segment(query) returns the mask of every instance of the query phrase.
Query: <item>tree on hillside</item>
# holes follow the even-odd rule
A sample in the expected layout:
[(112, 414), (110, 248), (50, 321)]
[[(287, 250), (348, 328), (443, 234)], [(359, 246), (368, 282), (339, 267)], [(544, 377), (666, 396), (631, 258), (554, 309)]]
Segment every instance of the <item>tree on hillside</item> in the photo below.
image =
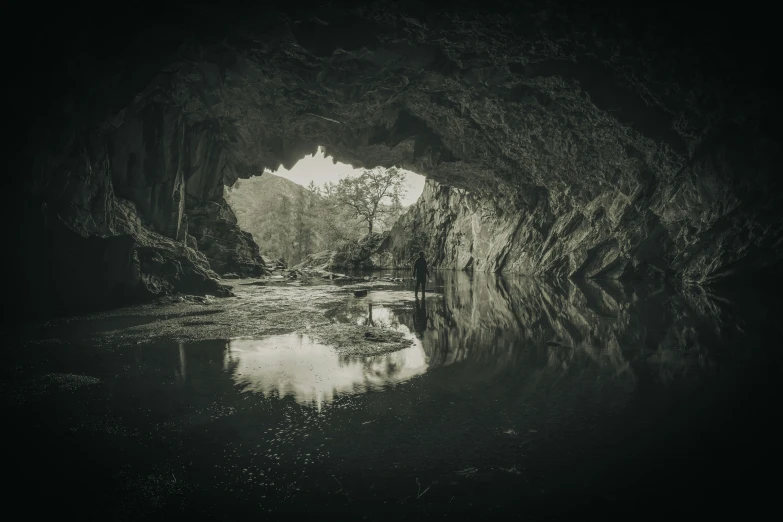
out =
[(405, 194), (405, 174), (396, 168), (375, 168), (373, 169), (364, 169), (363, 173), (357, 177), (347, 177), (339, 180), (336, 185), (327, 185), (327, 195), (334, 195), (335, 200), (338, 204), (351, 210), (367, 227), (368, 233), (372, 234), (374, 225), (386, 215), (397, 211), (401, 208), (400, 199)]

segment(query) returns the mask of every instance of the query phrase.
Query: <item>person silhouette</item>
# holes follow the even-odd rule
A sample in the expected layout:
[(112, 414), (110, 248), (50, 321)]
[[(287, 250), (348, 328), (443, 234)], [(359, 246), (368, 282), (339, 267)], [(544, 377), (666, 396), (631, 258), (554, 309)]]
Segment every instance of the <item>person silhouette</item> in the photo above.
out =
[(417, 259), (414, 264), (413, 270), (413, 274), (415, 281), (415, 296), (418, 300), (418, 292), (419, 286), (421, 286), (422, 292), (422, 299), (424, 299), (426, 281), (429, 274), (426, 260), (424, 256), (424, 251), (420, 251)]

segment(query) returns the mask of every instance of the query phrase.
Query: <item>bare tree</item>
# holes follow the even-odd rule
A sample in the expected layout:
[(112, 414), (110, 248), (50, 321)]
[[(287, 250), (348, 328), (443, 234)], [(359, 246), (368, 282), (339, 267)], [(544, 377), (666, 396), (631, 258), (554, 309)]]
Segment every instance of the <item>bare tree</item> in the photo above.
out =
[(337, 202), (341, 205), (350, 209), (367, 225), (368, 233), (372, 234), (375, 223), (384, 215), (400, 208), (400, 199), (406, 191), (404, 173), (396, 168), (385, 169), (380, 167), (372, 169), (364, 169), (363, 173), (356, 177), (347, 177), (339, 180), (335, 187), (327, 187), (327, 193), (333, 189)]

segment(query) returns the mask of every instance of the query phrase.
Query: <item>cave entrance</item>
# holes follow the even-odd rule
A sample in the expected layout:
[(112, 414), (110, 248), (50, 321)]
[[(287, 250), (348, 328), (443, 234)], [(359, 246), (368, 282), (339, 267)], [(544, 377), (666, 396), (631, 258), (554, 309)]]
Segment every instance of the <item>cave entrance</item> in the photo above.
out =
[(394, 167), (358, 168), (327, 156), (323, 147), (319, 147), (312, 155), (305, 156), (289, 169), (281, 165), (276, 171), (265, 170), (262, 175), (236, 181), (233, 186), (225, 187), (225, 199), (234, 211), (241, 229), (251, 234), (258, 245), (267, 265), (294, 266), (311, 259), (318, 265), (329, 259), (334, 251), (369, 240), (379, 242), (411, 205), (415, 203), (423, 191), (425, 178), (411, 171)]

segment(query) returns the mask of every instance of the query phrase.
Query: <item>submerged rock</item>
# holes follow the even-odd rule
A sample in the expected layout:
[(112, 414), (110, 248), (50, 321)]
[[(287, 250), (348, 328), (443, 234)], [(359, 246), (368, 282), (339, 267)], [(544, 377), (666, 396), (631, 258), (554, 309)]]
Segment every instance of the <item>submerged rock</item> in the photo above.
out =
[(266, 281), (251, 281), (253, 282), (243, 283), (244, 286), (266, 286)]
[(313, 328), (307, 331), (308, 335), (322, 343), (333, 347), (342, 355), (359, 357), (381, 355), (403, 349), (412, 345), (413, 341), (401, 332), (393, 329), (387, 328), (338, 323), (330, 325)]

